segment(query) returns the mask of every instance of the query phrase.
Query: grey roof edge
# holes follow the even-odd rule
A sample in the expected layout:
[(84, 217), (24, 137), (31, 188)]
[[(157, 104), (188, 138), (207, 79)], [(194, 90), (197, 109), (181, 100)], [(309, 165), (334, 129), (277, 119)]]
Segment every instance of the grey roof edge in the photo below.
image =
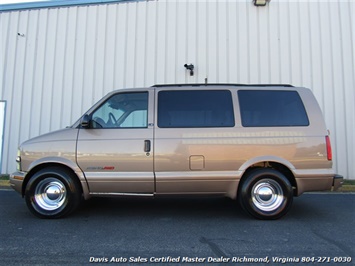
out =
[(84, 5), (105, 4), (114, 3), (131, 2), (135, 2), (148, 1), (146, 0), (57, 0), (55, 1), (47, 1), (29, 2), (13, 4), (1, 4), (0, 7), (0, 12), (15, 11), (34, 9), (45, 8), (63, 7), (74, 6)]
[(195, 87), (214, 86), (229, 86), (248, 87), (294, 87), (293, 85), (287, 84), (243, 84), (225, 83), (196, 83), (192, 84), (156, 84), (150, 87), (158, 87), (156, 88), (165, 87)]

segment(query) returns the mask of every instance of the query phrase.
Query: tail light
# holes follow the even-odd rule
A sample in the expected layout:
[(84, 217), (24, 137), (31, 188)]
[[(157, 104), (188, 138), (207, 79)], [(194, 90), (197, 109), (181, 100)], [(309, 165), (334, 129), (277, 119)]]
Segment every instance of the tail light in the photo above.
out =
[(324, 137), (326, 138), (326, 145), (327, 155), (327, 159), (330, 161), (332, 161), (332, 150), (331, 146), (330, 137), (328, 136)]

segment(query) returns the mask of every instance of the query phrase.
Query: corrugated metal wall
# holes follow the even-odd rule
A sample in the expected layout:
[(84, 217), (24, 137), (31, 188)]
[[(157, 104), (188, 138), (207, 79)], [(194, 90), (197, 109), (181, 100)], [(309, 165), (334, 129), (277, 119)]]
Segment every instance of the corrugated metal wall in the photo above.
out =
[[(312, 88), (324, 112), (334, 147), (336, 170), (347, 178), (355, 178), (355, 113), (354, 48), (355, 40), (354, 1), (282, 1), (273, 0), (265, 7), (255, 7), (251, 1), (157, 1), (92, 5), (6, 12), (0, 13), (1, 41), (0, 99), (7, 102), (3, 164), (2, 171), (10, 173), (16, 169), (14, 161), (18, 144), (31, 137), (70, 125), (97, 100), (111, 90), (126, 87), (150, 86), (159, 83), (204, 83), (207, 77), (209, 83), (285, 83)], [(191, 78), (184, 67), (184, 63), (194, 63), (195, 75)]]

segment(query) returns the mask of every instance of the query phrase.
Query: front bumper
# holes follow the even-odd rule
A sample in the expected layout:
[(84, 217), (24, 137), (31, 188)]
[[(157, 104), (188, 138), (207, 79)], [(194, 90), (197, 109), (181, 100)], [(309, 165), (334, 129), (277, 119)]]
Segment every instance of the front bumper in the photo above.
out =
[(332, 190), (335, 191), (341, 187), (343, 183), (343, 176), (339, 175), (335, 175), (333, 178)]
[(21, 171), (17, 172), (16, 172), (10, 175), (10, 184), (13, 189), (17, 192), (22, 195), (22, 186), (26, 173), (24, 172), (19, 172)]

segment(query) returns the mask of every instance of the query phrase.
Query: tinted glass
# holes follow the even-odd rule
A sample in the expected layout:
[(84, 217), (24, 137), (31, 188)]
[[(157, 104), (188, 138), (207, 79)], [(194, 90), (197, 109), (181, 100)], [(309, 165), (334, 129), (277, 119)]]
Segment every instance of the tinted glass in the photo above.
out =
[(161, 128), (173, 128), (196, 127), (234, 127), (234, 118), (233, 105), (230, 90), (204, 90), (192, 90), (190, 91), (160, 91), (158, 97), (158, 126)]
[(290, 126), (309, 126), (309, 121), (304, 106), (299, 95), (296, 91), (278, 91), (248, 90), (239, 90), (238, 93), (242, 124), (245, 127), (267, 127)]

